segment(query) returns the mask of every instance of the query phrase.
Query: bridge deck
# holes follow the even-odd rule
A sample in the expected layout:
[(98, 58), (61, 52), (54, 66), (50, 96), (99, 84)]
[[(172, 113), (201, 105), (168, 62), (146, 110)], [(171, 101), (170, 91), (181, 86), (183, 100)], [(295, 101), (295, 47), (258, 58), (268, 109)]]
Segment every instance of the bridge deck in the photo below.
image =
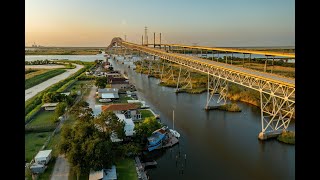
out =
[(293, 53), (276, 52), (272, 51), (250, 50), (244, 49), (226, 48), (213, 47), (197, 46), (192, 46), (177, 44), (164, 44), (162, 45), (177, 47), (190, 48), (197, 49), (210, 50), (227, 52), (242, 53), (249, 54), (253, 54), (271, 56), (275, 56), (286, 57), (295, 58), (295, 54)]

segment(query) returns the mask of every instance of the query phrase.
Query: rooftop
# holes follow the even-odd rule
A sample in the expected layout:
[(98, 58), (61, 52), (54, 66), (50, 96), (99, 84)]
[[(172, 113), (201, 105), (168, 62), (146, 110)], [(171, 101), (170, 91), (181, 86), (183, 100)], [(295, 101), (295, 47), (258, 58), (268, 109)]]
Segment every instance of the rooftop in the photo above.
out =
[(41, 106), (42, 107), (53, 107), (57, 106), (58, 103), (46, 103)]
[(35, 159), (37, 158), (48, 157), (52, 151), (53, 150), (42, 150), (44, 151), (39, 151), (37, 155), (36, 154)]
[(129, 110), (138, 109), (139, 107), (139, 105), (131, 103), (120, 103), (118, 104), (112, 104), (106, 105), (101, 107), (103, 111), (116, 111)]
[(98, 89), (98, 93), (118, 93), (118, 89), (116, 88), (106, 88), (102, 89)]

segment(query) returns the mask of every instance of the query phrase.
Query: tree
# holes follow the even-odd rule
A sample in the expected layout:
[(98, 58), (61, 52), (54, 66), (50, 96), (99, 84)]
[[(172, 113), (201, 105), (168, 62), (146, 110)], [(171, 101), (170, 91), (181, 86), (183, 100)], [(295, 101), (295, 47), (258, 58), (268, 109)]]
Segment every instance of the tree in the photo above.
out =
[(100, 77), (98, 78), (97, 78), (95, 82), (95, 86), (99, 87), (100, 88), (105, 88), (107, 84), (107, 77)]
[(93, 110), (89, 107), (89, 103), (88, 103), (85, 101), (82, 100), (80, 101), (72, 107), (71, 111), (70, 109), (71, 114), (76, 115), (74, 116), (78, 119), (76, 120), (83, 121), (89, 121), (93, 119)]
[(56, 116), (61, 117), (59, 116), (63, 115), (67, 106), (67, 103), (65, 102), (60, 102), (56, 107), (55, 112)]
[(119, 139), (123, 139), (125, 137), (125, 133), (124, 128), (125, 124), (123, 121), (119, 121), (118, 117), (111, 111), (103, 111), (102, 113), (97, 116), (94, 120), (95, 123), (99, 125), (102, 129), (102, 131), (108, 133), (109, 135), (113, 132), (117, 134), (117, 136)]
[(145, 141), (147, 137), (151, 136), (152, 132), (153, 132), (158, 129), (161, 128), (161, 124), (154, 118), (148, 117), (141, 123), (135, 126), (134, 131), (135, 129), (135, 135), (139, 140), (143, 142)]
[(77, 173), (77, 177), (79, 177), (80, 173), (89, 173), (90, 169), (96, 170), (100, 170), (103, 168), (108, 168), (114, 161), (114, 156), (115, 152), (112, 151), (112, 143), (110, 138), (105, 138), (104, 133), (97, 130), (94, 125), (94, 121), (89, 121), (81, 122), (77, 121), (74, 127), (64, 125), (61, 132), (61, 140), (59, 146), (60, 153), (64, 153), (74, 169)]

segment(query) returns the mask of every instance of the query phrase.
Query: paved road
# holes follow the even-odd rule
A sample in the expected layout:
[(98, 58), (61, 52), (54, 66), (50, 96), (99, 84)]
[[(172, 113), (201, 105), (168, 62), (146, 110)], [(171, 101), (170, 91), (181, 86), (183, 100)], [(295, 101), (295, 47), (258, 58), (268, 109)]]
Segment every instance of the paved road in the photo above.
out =
[(70, 169), (69, 164), (65, 158), (64, 155), (59, 155), (56, 160), (53, 171), (51, 176), (51, 180), (68, 180), (69, 170)]
[(45, 89), (54, 84), (64, 79), (65, 79), (79, 70), (84, 67), (83, 65), (73, 64), (76, 65), (76, 68), (72, 69), (67, 69), (67, 71), (61, 74), (49, 79), (48, 80), (41, 83), (26, 90), (25, 91), (25, 101), (26, 101), (34, 96)]

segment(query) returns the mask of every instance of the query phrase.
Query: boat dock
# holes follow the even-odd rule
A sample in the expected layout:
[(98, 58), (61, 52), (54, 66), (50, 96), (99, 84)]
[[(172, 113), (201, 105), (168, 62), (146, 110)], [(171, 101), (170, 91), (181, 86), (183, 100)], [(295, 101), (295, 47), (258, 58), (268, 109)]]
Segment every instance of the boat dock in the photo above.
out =
[(139, 158), (140, 157), (135, 157), (136, 167), (137, 172), (138, 176), (138, 178), (144, 180), (148, 180), (148, 178), (145, 171), (144, 172), (144, 167), (141, 162)]
[(144, 168), (148, 166), (156, 166), (157, 164), (157, 162), (155, 161), (151, 161), (153, 162), (149, 162), (141, 163)]
[(179, 141), (173, 134), (169, 132), (168, 134), (169, 138), (168, 136), (169, 140), (166, 144), (161, 147), (164, 147), (162, 148), (171, 147), (179, 142)]

